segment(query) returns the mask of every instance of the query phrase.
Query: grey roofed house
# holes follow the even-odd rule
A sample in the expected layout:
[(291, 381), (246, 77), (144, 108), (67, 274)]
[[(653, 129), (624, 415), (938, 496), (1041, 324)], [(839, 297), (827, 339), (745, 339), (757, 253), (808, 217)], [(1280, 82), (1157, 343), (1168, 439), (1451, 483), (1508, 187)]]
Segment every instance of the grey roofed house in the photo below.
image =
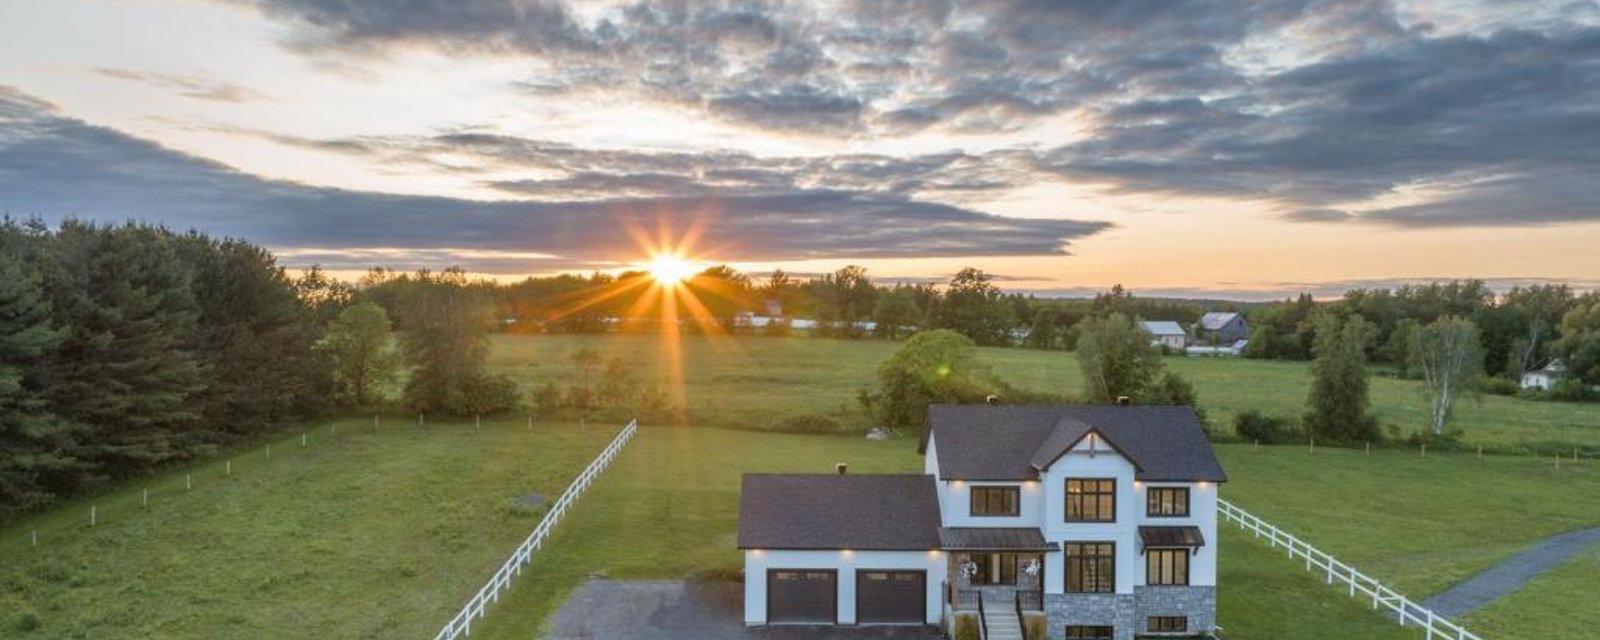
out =
[(1149, 481), (1226, 481), (1225, 475), (1195, 414), (1187, 407), (930, 405), (927, 429), (919, 450), (925, 452), (929, 435), (937, 440), (936, 454), (942, 480), (996, 481), (1037, 479), (1041, 471), (1091, 431), (1137, 466), (1137, 479)]
[(1142, 321), (1141, 324), (1146, 330), (1158, 338), (1164, 336), (1183, 336), (1187, 334), (1178, 323), (1173, 321)]
[(924, 474), (746, 474), (743, 479), (739, 510), (738, 548), (745, 549), (844, 549), (867, 550), (928, 550), (940, 548), (940, 514), (934, 478)]

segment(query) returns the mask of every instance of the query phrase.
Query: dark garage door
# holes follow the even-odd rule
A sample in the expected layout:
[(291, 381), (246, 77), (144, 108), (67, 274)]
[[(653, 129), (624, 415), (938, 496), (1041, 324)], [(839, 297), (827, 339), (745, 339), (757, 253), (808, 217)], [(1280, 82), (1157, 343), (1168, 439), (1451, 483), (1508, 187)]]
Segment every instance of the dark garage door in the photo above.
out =
[(835, 570), (789, 570), (775, 569), (768, 572), (768, 622), (773, 623), (813, 623), (832, 624), (837, 621), (836, 610), (837, 587)]
[(857, 615), (859, 623), (926, 623), (926, 576), (924, 571), (889, 571), (857, 570)]

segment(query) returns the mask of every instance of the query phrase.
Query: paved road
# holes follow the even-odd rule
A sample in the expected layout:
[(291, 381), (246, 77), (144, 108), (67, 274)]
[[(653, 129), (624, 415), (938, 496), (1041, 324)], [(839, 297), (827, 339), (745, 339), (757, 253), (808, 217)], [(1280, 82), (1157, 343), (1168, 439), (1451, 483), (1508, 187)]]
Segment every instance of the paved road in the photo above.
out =
[(578, 588), (554, 615), (546, 640), (806, 640), (841, 638), (855, 640), (937, 640), (942, 636), (931, 627), (806, 627), (784, 626), (748, 629), (742, 622), (742, 585), (730, 582), (607, 580), (591, 580)]
[(1562, 564), (1591, 545), (1600, 544), (1600, 527), (1564, 533), (1549, 537), (1467, 580), (1443, 592), (1424, 600), (1421, 605), (1447, 617), (1454, 618), (1485, 606), (1513, 592), (1535, 577)]

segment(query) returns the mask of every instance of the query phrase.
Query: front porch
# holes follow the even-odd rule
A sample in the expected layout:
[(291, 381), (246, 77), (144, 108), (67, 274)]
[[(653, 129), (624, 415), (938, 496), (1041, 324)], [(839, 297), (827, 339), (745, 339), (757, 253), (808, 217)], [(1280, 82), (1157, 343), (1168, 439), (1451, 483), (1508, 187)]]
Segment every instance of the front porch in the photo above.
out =
[(1046, 542), (1038, 530), (1033, 528), (942, 528), (940, 534), (942, 545), (947, 554), (949, 582), (945, 600), (953, 611), (978, 611), (999, 606), (1020, 611), (1043, 611), (1043, 587), (1046, 579), (1045, 554), (1057, 550), (1057, 546)]

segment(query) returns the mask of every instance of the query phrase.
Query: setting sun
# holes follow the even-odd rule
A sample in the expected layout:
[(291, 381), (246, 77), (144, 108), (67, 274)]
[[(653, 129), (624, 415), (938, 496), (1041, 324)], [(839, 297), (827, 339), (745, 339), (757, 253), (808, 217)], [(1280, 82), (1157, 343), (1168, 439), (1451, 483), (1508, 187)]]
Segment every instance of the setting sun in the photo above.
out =
[(664, 285), (675, 285), (690, 277), (693, 273), (694, 269), (692, 265), (674, 255), (662, 255), (654, 257), (649, 266), (651, 277), (658, 283)]

